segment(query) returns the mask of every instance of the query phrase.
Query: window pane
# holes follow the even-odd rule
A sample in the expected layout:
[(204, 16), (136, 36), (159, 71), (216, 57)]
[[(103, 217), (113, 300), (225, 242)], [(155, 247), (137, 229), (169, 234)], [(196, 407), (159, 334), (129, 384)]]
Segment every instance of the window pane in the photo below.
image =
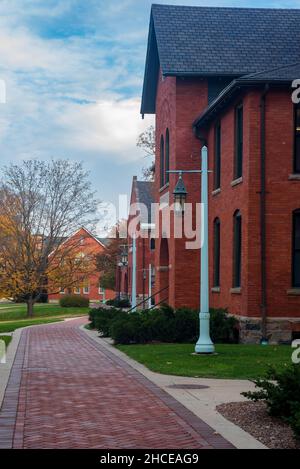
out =
[(235, 178), (239, 178), (242, 177), (243, 167), (243, 109), (242, 105), (241, 105), (236, 108), (235, 120), (236, 118), (235, 129), (236, 127), (235, 146), (235, 175), (234, 173)]
[(300, 288), (300, 211), (295, 213), (294, 212), (293, 229), (293, 287)]
[(295, 249), (300, 250), (300, 213), (296, 213), (294, 217), (294, 227), (295, 231), (294, 236)]
[(169, 156), (170, 148), (169, 135), (169, 131), (167, 128), (166, 135), (166, 141), (165, 158), (165, 167), (166, 165), (165, 172), (165, 182), (168, 183), (169, 181), (169, 172), (168, 174), (169, 168)]
[(220, 222), (219, 220), (215, 220), (214, 225), (214, 287), (219, 287), (220, 285)]
[(294, 170), (296, 173), (300, 173), (300, 109), (298, 106), (295, 111), (295, 153)]
[(300, 288), (300, 251), (296, 251), (298, 252), (295, 252), (294, 261), (294, 284), (293, 286), (297, 288)]
[(241, 286), (241, 255), (242, 233), (242, 222), (240, 213), (239, 212), (235, 215), (234, 220), (234, 257), (233, 280), (233, 287), (236, 288), (240, 288)]
[(165, 183), (165, 168), (164, 161), (165, 157), (164, 152), (164, 141), (163, 137), (161, 137), (160, 154), (160, 169), (161, 183), (161, 187), (163, 187)]
[(218, 123), (215, 128), (215, 155), (214, 176), (214, 188), (215, 190), (220, 188), (221, 178), (221, 125), (222, 124)]

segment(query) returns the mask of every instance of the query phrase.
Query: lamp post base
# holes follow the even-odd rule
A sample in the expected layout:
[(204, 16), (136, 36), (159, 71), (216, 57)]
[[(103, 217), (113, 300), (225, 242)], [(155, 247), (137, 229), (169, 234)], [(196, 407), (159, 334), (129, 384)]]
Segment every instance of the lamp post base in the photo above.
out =
[(200, 343), (196, 345), (195, 349), (195, 353), (198, 355), (202, 354), (209, 355), (215, 354), (215, 348), (213, 344), (200, 344)]
[(196, 354), (214, 354), (215, 352), (215, 347), (210, 337), (210, 314), (206, 312), (201, 312), (200, 315), (200, 337), (196, 345), (195, 350)]

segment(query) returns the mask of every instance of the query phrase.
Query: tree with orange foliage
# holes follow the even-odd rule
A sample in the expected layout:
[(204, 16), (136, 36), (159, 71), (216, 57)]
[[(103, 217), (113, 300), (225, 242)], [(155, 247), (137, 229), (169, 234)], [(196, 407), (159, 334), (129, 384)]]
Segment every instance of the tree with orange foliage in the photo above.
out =
[(5, 168), (0, 187), (0, 292), (2, 296), (19, 298), (26, 302), (28, 316), (32, 317), (34, 305), (45, 291), (53, 294), (59, 292), (62, 287), (71, 288), (78, 282), (82, 282), (95, 266), (88, 257), (82, 258), (79, 254), (79, 238), (66, 245), (65, 241), (82, 226), (93, 226), (92, 216), (95, 212), (97, 202), (91, 188), (87, 173), (83, 169), (82, 164), (63, 160), (45, 162), (30, 160), (18, 165), (12, 164)]

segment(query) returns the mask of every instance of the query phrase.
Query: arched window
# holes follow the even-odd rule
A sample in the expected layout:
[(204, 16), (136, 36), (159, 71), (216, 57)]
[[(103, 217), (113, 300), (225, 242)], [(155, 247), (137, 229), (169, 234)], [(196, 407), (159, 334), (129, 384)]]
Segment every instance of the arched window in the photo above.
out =
[(155, 240), (155, 238), (151, 238), (150, 243), (150, 247), (151, 251), (154, 251), (155, 249), (155, 243), (156, 245)]
[(170, 144), (169, 133), (169, 129), (166, 130), (165, 150), (165, 182), (166, 184), (169, 183), (169, 174), (168, 172), (170, 168)]
[(241, 288), (241, 276), (242, 254), (242, 218), (239, 210), (234, 213), (233, 248), (233, 288)]
[(295, 108), (294, 130), (294, 172), (296, 173), (300, 173), (300, 105), (298, 104)]
[(162, 188), (165, 184), (165, 153), (164, 142), (164, 138), (165, 137), (161, 136), (160, 149), (160, 184)]
[(214, 190), (220, 189), (221, 185), (221, 124), (222, 123), (218, 122), (215, 127), (215, 138), (214, 159)]
[(220, 220), (221, 219), (217, 218), (214, 221), (214, 252), (213, 259), (214, 263), (213, 280), (213, 286), (216, 287), (220, 287)]
[(293, 212), (293, 238), (292, 269), (292, 283), (294, 288), (300, 288), (300, 209)]
[(239, 104), (235, 110), (235, 150), (234, 173), (234, 178), (237, 179), (242, 177), (243, 173), (243, 104)]

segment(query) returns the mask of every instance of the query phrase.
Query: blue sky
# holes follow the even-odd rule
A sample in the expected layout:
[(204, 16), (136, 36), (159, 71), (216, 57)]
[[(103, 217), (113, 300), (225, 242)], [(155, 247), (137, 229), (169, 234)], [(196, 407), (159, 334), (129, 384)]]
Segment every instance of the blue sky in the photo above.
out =
[[(7, 89), (7, 104), (0, 104), (0, 153), (1, 163), (31, 158), (47, 159), (53, 157), (81, 160), (90, 171), (94, 186), (102, 200), (116, 201), (118, 193), (129, 193), (132, 176), (141, 174), (141, 168), (147, 164), (143, 154), (135, 145), (138, 134), (153, 121), (149, 118), (142, 122), (139, 112), (151, 0), (0, 0), (0, 79), (5, 80)], [(207, 1), (164, 0), (156, 3), (221, 6), (274, 7), (300, 7), (300, 0), (289, 1), (271, 0), (237, 1), (233, 0)]]

